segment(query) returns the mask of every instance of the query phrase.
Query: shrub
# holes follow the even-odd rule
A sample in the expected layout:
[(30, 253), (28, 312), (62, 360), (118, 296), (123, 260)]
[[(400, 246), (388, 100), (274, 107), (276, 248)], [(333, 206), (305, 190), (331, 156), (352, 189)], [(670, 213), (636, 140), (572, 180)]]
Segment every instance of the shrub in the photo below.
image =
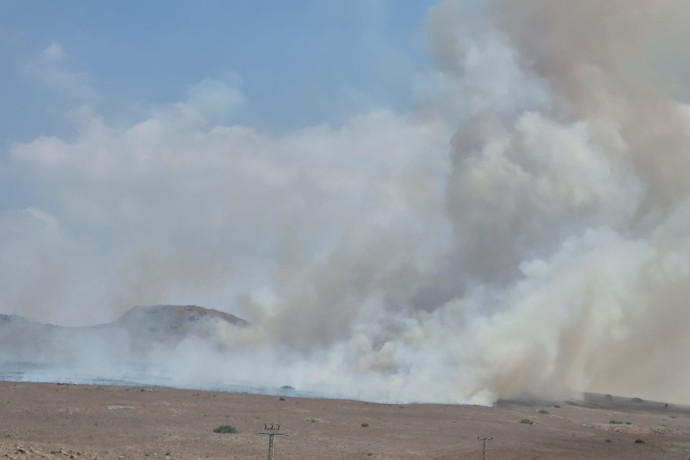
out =
[(537, 412), (540, 414), (549, 414), (549, 411), (545, 409), (542, 409)]
[(534, 424), (534, 421), (530, 419), (524, 418), (526, 419), (521, 419), (519, 423), (526, 424), (530, 424), (530, 425)]
[(644, 401), (644, 400), (638, 397), (634, 397), (633, 399), (632, 397), (632, 402), (639, 403), (643, 403)]
[(621, 421), (614, 420), (610, 420), (609, 423), (612, 424), (623, 424), (623, 422)]
[(214, 433), (236, 433), (236, 427), (231, 425), (220, 425), (213, 430)]
[(369, 427), (369, 424), (365, 422), (366, 423), (362, 423), (361, 426), (361, 427), (365, 428)]
[(647, 442), (645, 440), (641, 438), (636, 438), (638, 439), (635, 439), (634, 443), (643, 444)]

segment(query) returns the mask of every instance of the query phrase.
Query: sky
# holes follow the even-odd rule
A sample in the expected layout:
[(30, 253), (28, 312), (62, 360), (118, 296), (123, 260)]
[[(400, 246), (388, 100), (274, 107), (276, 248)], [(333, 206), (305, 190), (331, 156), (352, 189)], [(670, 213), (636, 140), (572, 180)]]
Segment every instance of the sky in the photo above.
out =
[[(687, 102), (690, 5), (683, 0), (499, 0), (412, 2), (385, 0), (330, 2), (300, 0), (293, 2), (76, 2), (0, 2), (0, 311), (65, 326), (109, 322), (135, 305), (195, 304), (236, 314), (252, 323), (239, 337), (220, 330), (216, 338), (247, 349), (244, 380), (281, 371), (302, 386), (341, 386), (338, 395), (375, 400), (491, 403), (498, 398), (530, 395), (564, 397), (587, 390), (690, 402), (689, 334), (690, 261), (690, 107)], [(198, 373), (212, 380), (235, 373), (223, 354), (198, 363)], [(270, 355), (262, 371), (255, 363)]]
[[(0, 99), (5, 101), (0, 116), (0, 154), (4, 160), (12, 143), (54, 134), (73, 136), (74, 130), (66, 115), (77, 106), (89, 106), (115, 123), (127, 123), (149, 107), (174, 102), (192, 86), (205, 78), (228, 80), (242, 92), (245, 101), (227, 120), (276, 133), (322, 123), (340, 125), (353, 115), (382, 106), (407, 110), (416, 104), (412, 83), (417, 72), (429, 67), (424, 19), (432, 1), (413, 2), (404, 5), (389, 1), (324, 2), (304, 0), (289, 3), (277, 1), (239, 2), (210, 1), (201, 3), (178, 1), (98, 3), (25, 1), (0, 3)], [(29, 206), (34, 198), (31, 189), (13, 175), (3, 175), (0, 207), (17, 208)], [(51, 59), (45, 52), (51, 48), (60, 52)]]
[[(190, 86), (207, 77), (220, 78), (235, 75), (249, 102), (236, 116), (235, 120), (276, 131), (322, 123), (341, 123), (347, 116), (379, 106), (409, 107), (413, 103), (409, 84), (414, 72), (428, 65), (423, 24), (430, 2), (417, 2), (401, 5), (386, 1), (323, 2), (303, 0), (289, 3), (277, 1), (237, 2), (210, 1), (201, 3), (176, 1), (103, 3), (63, 2), (2, 2), (2, 97), (14, 116), (3, 118), (2, 146), (59, 129), (58, 115), (66, 108), (85, 101), (115, 116), (124, 116), (140, 104), (159, 104), (173, 101)], [(54, 43), (62, 48), (61, 65), (48, 68), (38, 68), (42, 53)], [(57, 82), (59, 76), (44, 73), (69, 73), (72, 82)]]
[[(389, 1), (324, 2), (303, 0), (289, 3), (277, 1), (241, 2), (148, 2), (90, 3), (0, 2), (0, 98), (4, 101), (0, 116), (0, 210), (7, 215), (26, 214), (28, 209), (50, 216), (72, 235), (95, 246), (109, 257), (115, 240), (126, 241), (104, 227), (92, 228), (93, 220), (81, 221), (70, 198), (55, 199), (54, 192), (74, 179), (68, 174), (49, 185), (61, 172), (46, 170), (48, 181), (34, 165), (28, 168), (10, 153), (25, 144), (44, 139), (79, 140), (85, 125), (96, 119), (116, 131), (128, 128), (189, 98), (200, 104), (209, 124), (247, 127), (267, 137), (287, 135), (312, 126), (338, 130), (354, 117), (381, 109), (407, 113), (420, 105), (416, 80), (431, 67), (425, 23), (432, 2), (416, 2), (404, 5)], [(109, 315), (95, 309), (81, 321), (101, 320)], [(47, 318), (65, 321), (60, 308)], [(107, 206), (101, 201), (95, 207)]]

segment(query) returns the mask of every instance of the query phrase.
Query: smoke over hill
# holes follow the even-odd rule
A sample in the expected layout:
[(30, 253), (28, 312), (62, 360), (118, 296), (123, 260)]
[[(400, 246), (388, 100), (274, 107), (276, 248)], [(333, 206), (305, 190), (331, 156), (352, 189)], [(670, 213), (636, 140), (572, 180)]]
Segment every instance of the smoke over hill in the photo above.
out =
[[(176, 365), (184, 379), (284, 383), (364, 399), (492, 403), (496, 398), (590, 390), (689, 402), (690, 253), (690, 112), (682, 86), (690, 74), (682, 52), (690, 43), (685, 23), (690, 7), (685, 1), (497, 0), (472, 9), (450, 0), (431, 9), (427, 25), (435, 68), (418, 76), (419, 111), (404, 115), (383, 109), (353, 117), (343, 127), (315, 126), (275, 137), (244, 126), (215, 124), (195, 98), (209, 83), (195, 87), (186, 101), (153, 109), (144, 119), (122, 129), (85, 107), (74, 113), (77, 138), (44, 137), (11, 147), (12, 167), (29, 180), (55, 213), (34, 209), (4, 217), (0, 228), (9, 235), (0, 245), (4, 260), (21, 260), (8, 269), (2, 285), (10, 311), (47, 321), (79, 323), (118, 313), (132, 304), (196, 298), (208, 305), (223, 304), (252, 323), (240, 331), (212, 333), (231, 348), (210, 349), (202, 338), (174, 345)], [(232, 89), (215, 83), (213, 92)]]
[(76, 327), (59, 326), (31, 321), (16, 315), (0, 315), (0, 362), (67, 365), (83, 366), (85, 356), (102, 361), (105, 365), (150, 364), (159, 362), (160, 354), (174, 352), (185, 341), (199, 341), (211, 348), (215, 347), (218, 351), (226, 351), (226, 344), (221, 339), (224, 330), (228, 334), (238, 334), (240, 328), (247, 326), (247, 322), (230, 314), (195, 306), (180, 306), (160, 305), (135, 307), (124, 314), (117, 320), (110, 323), (92, 326)]

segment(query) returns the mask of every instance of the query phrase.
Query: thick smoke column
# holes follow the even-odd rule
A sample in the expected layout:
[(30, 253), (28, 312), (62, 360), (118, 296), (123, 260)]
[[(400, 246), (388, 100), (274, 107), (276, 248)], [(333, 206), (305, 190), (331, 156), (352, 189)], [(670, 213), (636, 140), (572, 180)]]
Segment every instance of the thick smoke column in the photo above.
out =
[(490, 4), (488, 21), (496, 28), (493, 36), (485, 34), (452, 41), (457, 28), (438, 27), (441, 61), (448, 43), (459, 47), (451, 56), (465, 56), (450, 66), (463, 86), (478, 84), (466, 81), (479, 57), (502, 48), (516, 68), (507, 68), (511, 86), (482, 88), (487, 93), (453, 138), (453, 168), (447, 194), (447, 208), (454, 225), (457, 246), (453, 265), (462, 280), (470, 280), (469, 291), (482, 287), (500, 300), (482, 305), (491, 342), (479, 351), (489, 369), (489, 387), (499, 395), (554, 388), (614, 388), (621, 392), (647, 391), (660, 397), (671, 394), (686, 401), (688, 335), (682, 331), (690, 316), (685, 293), (688, 198), (690, 189), (683, 172), (690, 166), (687, 105), (672, 98), (668, 58), (690, 37), (677, 18), (687, 17), (690, 8), (682, 2), (500, 1)]
[[(674, 20), (690, 12), (683, 2), (536, 1), (491, 3), (483, 15), (463, 17), (461, 4), (451, 1), (433, 9), (429, 23), (439, 70), (430, 81), (450, 90), (441, 96), (453, 95), (451, 110), (461, 126), (452, 138), (451, 163), (444, 199), (445, 211), (453, 226), (448, 249), (430, 264), (420, 264), (429, 249), (423, 245), (428, 238), (443, 240), (439, 229), (406, 230), (412, 243), (395, 242), (399, 228), (379, 234), (369, 231), (364, 241), (346, 242), (326, 259), (292, 273), (277, 297), (287, 303), (277, 316), (282, 339), (331, 344), (349, 340), (343, 360), (356, 372), (368, 368), (392, 379), (392, 386), (408, 398), (484, 401), (527, 394), (557, 394), (566, 389), (635, 392), (687, 401), (690, 310), (687, 306), (689, 181), (684, 177), (690, 166), (688, 105), (671, 98), (663, 52), (689, 36)], [(288, 317), (309, 318), (290, 329)]]
[[(208, 101), (203, 88), (230, 94), (228, 112), (243, 98), (224, 83), (205, 81), (193, 89), (189, 100), (153, 110), (145, 120), (119, 131), (85, 108), (74, 114), (81, 132), (74, 142), (48, 137), (12, 146), (13, 167), (48, 191), (58, 218), (79, 222), (93, 238), (68, 232), (54, 216), (32, 208), (47, 230), (26, 216), (9, 221), (29, 228), (21, 238), (48, 241), (42, 251), (62, 258), (54, 247), (67, 248), (74, 271), (110, 286), (101, 300), (118, 311), (134, 304), (176, 302), (176, 296), (206, 295), (210, 301), (228, 300), (230, 310), (252, 322), (245, 330), (219, 329), (218, 336), (232, 351), (220, 353), (195, 340), (179, 347), (172, 362), (180, 382), (241, 380), (267, 384), (279, 381), (344, 396), (384, 400), (492, 403), (498, 397), (561, 395), (588, 390), (690, 402), (690, 333), (690, 180), (690, 107), (683, 101), (676, 53), (690, 45), (690, 36), (681, 22), (690, 11), (685, 1), (499, 0), (471, 9), (459, 2), (444, 2), (431, 10), (428, 23), (435, 70), (420, 77), (417, 90), (424, 108), (406, 117), (383, 109), (353, 118), (338, 130), (319, 125), (275, 138), (245, 127), (211, 124), (212, 116), (194, 101)], [(33, 284), (22, 278), (26, 290), (15, 296), (19, 312), (39, 317), (46, 298), (24, 300)], [(91, 258), (93, 246), (98, 248), (107, 265)], [(53, 272), (41, 265), (39, 284)], [(73, 315), (89, 310), (72, 306)]]

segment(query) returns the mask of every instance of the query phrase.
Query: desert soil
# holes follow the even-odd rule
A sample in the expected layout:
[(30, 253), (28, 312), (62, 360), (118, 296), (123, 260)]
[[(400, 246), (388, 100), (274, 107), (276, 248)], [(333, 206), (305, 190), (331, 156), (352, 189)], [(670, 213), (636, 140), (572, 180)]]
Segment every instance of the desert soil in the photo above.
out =
[[(352, 401), (220, 393), (173, 389), (0, 382), (0, 459), (267, 459), (268, 438), (259, 434), (267, 423), (281, 424), (281, 431), (291, 435), (275, 437), (275, 459), (482, 459), (482, 445), (477, 436), (493, 437), (488, 446), (488, 459), (688, 459), (690, 455), (690, 408), (662, 403), (634, 402), (627, 398), (590, 395), (581, 402), (501, 402), (495, 407), (419, 404), (391, 405)], [(238, 432), (231, 434), (219, 434), (212, 431), (219, 425), (234, 425)], [(528, 418), (533, 424), (520, 422)]]

